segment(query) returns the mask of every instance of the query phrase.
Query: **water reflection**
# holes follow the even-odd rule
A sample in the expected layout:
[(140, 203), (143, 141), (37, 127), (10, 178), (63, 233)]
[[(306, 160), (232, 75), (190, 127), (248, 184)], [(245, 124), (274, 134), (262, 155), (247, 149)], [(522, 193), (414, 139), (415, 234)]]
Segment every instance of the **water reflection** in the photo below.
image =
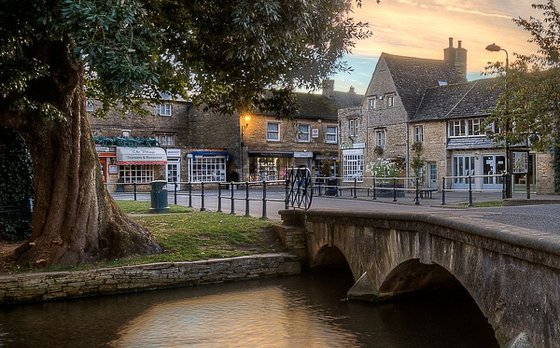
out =
[(0, 346), (7, 347), (271, 347), (497, 347), (492, 331), (472, 300), (462, 294), (450, 297), (439, 297), (379, 305), (342, 300), (352, 281), (345, 275), (338, 274), (333, 276), (312, 275), (193, 288), (168, 290), (158, 292), (41, 304), (6, 307), (0, 312)]

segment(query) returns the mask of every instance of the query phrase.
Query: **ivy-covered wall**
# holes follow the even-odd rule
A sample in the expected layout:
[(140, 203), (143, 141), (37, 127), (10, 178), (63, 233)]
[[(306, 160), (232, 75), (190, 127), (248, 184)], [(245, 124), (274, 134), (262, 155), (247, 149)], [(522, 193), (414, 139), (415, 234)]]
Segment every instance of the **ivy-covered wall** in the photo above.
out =
[(556, 193), (560, 193), (560, 142), (557, 142), (554, 147), (553, 158), (554, 181), (554, 185), (555, 191)]
[(20, 135), (15, 132), (0, 126), (0, 238), (6, 240), (19, 240), (28, 238), (31, 232), (31, 214), (30, 199), (33, 195), (32, 165), (31, 158), (24, 142)]

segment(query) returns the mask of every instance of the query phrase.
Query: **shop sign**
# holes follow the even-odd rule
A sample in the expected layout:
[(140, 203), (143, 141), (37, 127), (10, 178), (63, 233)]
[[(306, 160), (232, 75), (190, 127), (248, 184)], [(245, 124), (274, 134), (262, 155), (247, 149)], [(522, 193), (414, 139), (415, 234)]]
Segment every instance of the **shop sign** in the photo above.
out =
[(161, 148), (155, 147), (117, 147), (117, 165), (143, 165), (141, 164), (149, 165), (159, 165), (167, 163), (167, 156), (165, 150)]
[(309, 152), (306, 151), (302, 152), (294, 152), (294, 158), (313, 158), (313, 152)]
[(357, 149), (362, 149), (366, 147), (366, 144), (364, 143), (354, 143), (352, 147), (352, 148)]
[(167, 157), (173, 157), (178, 158), (176, 157), (181, 157), (181, 150), (179, 149), (166, 149)]

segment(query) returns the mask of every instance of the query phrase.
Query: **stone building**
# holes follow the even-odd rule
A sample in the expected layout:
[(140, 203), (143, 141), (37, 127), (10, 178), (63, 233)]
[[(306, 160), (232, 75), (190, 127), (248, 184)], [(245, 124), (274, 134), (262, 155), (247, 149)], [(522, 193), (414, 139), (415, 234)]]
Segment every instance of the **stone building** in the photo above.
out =
[(296, 93), (299, 112), (285, 119), (279, 119), (274, 116), (261, 113), (254, 114), (247, 121), (242, 114), (240, 121), (242, 132), (242, 145), (239, 150), (242, 161), (242, 169), (239, 174), (242, 178), (250, 180), (275, 180), (284, 179), (286, 171), (292, 167), (305, 166), (311, 169), (313, 176), (329, 176), (338, 174), (338, 144), (339, 140), (338, 109), (361, 104), (363, 96), (356, 94), (352, 88), (347, 92), (334, 91), (334, 80), (328, 80), (324, 83), (322, 94)]
[(403, 164), (408, 174), (408, 168), (405, 164), (409, 163), (410, 150), (408, 122), (415, 112), (427, 88), (466, 81), (466, 51), (459, 40), (458, 47), (453, 47), (453, 39), (449, 38), (449, 48), (444, 49), (444, 60), (426, 59), (400, 56), (383, 53), (376, 66), (366, 92), (361, 108), (344, 109), (339, 111), (339, 119), (341, 126), (341, 152), (344, 180), (348, 181), (357, 178), (360, 182), (364, 174), (365, 165), (379, 158), (385, 158)]
[[(365, 166), (380, 157), (402, 165), (406, 177), (420, 176), (423, 186), (441, 189), (443, 177), (453, 177), (446, 182), (446, 188), (464, 189), (468, 187), (467, 175), (486, 175), (473, 179), (473, 189), (502, 189), (503, 178), (499, 176), (506, 171), (506, 158), (510, 159), (509, 173), (513, 170), (514, 157), (526, 158), (525, 164), (529, 175), (519, 173), (512, 176), (512, 185), (519, 190), (524, 190), (528, 179), (534, 191), (541, 193), (553, 192), (552, 182), (551, 154), (530, 152), (529, 143), (509, 144), (510, 156), (506, 156), (504, 144), (497, 144), (488, 137), (482, 123), (495, 106), (502, 86), (497, 79), (485, 79), (466, 82), (466, 51), (459, 40), (458, 47), (453, 47), (453, 39), (450, 38), (442, 60), (423, 59), (382, 54), (372, 76), (362, 107), (339, 109), (339, 120), (341, 127), (341, 153), (344, 181), (363, 180)], [(415, 160), (422, 166), (414, 166)]]

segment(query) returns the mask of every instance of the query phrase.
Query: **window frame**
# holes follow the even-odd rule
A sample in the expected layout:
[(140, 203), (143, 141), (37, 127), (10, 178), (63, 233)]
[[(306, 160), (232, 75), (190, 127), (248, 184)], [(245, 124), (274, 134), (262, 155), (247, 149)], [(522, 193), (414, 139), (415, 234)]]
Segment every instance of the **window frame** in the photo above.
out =
[(386, 102), (385, 102), (387, 107), (394, 107), (395, 105), (395, 94), (394, 94), (390, 93), (392, 94), (387, 94), (385, 97)]
[(377, 96), (372, 96), (367, 99), (368, 101), (368, 110), (373, 110), (377, 108)]
[(168, 102), (164, 102), (159, 104), (156, 106), (156, 111), (159, 116), (169, 117), (172, 116), (173, 111), (172, 103)]
[(424, 129), (423, 125), (416, 125), (415, 124), (413, 133), (414, 139), (414, 143), (423, 143), (424, 139)]
[(348, 126), (349, 135), (350, 137), (354, 137), (358, 136), (358, 132), (359, 122), (358, 118), (351, 118), (353, 119), (349, 119)]
[[(266, 140), (270, 142), (279, 142), (280, 140), (280, 122), (277, 122), (267, 121), (267, 125)], [(276, 130), (271, 130), (270, 127), (272, 125), (276, 125)], [(275, 138), (271, 137), (271, 134), (276, 134), (276, 136)]]
[[(338, 126), (336, 125), (326, 125), (325, 132), (325, 143), (332, 144), (337, 144), (338, 142)], [(334, 140), (329, 140), (329, 136), (333, 137), (334, 135)], [(331, 130), (331, 132), (329, 132), (329, 128), (334, 129), (334, 134)]]
[(381, 148), (384, 149), (386, 144), (386, 129), (375, 129), (375, 144)]
[(311, 124), (299, 123), (297, 124), (297, 128), (296, 141), (298, 142), (305, 143), (309, 143), (311, 140)]

